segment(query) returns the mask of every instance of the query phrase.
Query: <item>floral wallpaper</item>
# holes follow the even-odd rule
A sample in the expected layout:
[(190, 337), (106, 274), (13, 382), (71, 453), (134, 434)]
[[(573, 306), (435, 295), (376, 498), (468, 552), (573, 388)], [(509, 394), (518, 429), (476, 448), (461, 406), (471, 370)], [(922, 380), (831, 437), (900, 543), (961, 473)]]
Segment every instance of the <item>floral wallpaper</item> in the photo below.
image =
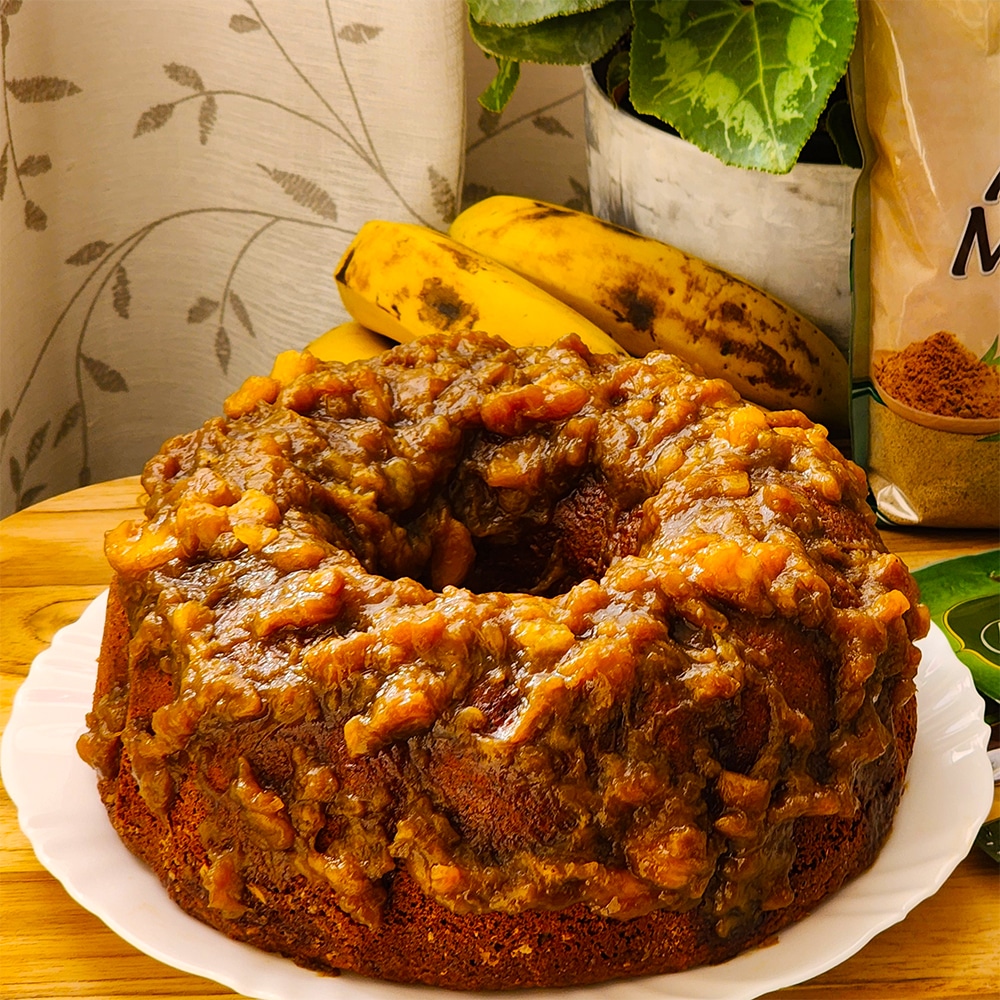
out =
[(345, 317), (331, 276), (338, 258), (358, 227), (370, 217), (396, 218), (444, 228), (462, 204), (500, 190), (581, 206), (588, 204), (580, 73), (576, 68), (528, 67), (519, 93), (501, 117), (482, 112), (474, 98), (490, 80), (491, 66), (467, 38), (463, 0), (426, 0), (414, 5), (381, 0), (1, 0), (3, 109), (0, 127), (0, 515), (91, 482), (137, 473), (165, 438), (199, 425), (248, 374), (268, 370), (277, 351), (303, 345)]

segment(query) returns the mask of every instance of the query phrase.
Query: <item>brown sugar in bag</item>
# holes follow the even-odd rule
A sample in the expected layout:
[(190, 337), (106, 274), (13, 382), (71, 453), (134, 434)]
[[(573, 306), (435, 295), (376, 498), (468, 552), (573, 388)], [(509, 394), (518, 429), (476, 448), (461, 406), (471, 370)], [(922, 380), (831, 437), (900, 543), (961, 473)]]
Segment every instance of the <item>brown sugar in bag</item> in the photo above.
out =
[(853, 108), (865, 156), (855, 207), (855, 326), (852, 343), (853, 378), (852, 443), (856, 459), (866, 468), (878, 514), (889, 523), (947, 527), (994, 527), (1000, 523), (1000, 78), (1000, 3), (995, 0), (860, 0), (859, 38), (850, 72)]

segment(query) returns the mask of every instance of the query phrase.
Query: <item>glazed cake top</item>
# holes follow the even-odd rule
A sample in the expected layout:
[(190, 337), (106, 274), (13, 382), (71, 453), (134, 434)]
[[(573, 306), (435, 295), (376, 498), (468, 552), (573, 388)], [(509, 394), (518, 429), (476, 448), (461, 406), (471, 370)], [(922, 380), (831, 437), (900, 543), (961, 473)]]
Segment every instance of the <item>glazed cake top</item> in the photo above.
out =
[[(800, 816), (852, 813), (854, 774), (892, 744), (891, 708), (910, 696), (926, 616), (905, 566), (883, 548), (867, 505), (865, 475), (828, 442), (825, 430), (795, 411), (765, 412), (664, 353), (638, 359), (591, 355), (577, 340), (518, 351), (489, 337), (434, 337), (344, 367), (292, 352), (280, 356), (270, 377), (251, 378), (225, 403), (225, 415), (168, 442), (145, 469), (146, 517), (109, 533), (107, 556), (130, 596), (133, 656), (159, 657), (176, 671), (175, 698), (126, 739), (143, 796), (162, 815), (175, 791), (175, 772), (235, 729), (262, 741), (293, 725), (311, 734), (295, 753), (294, 795), (276, 796), (247, 752), (224, 781), (274, 850), (295, 852), (304, 871), (332, 882), (341, 906), (363, 923), (377, 923), (384, 873), (405, 865), (428, 895), (459, 911), (559, 908), (579, 901), (622, 920), (658, 908), (710, 907), (721, 935), (765, 909), (787, 906), (792, 824)], [(337, 773), (378, 757), (385, 789), (356, 809)], [(322, 814), (347, 817), (318, 844)]]

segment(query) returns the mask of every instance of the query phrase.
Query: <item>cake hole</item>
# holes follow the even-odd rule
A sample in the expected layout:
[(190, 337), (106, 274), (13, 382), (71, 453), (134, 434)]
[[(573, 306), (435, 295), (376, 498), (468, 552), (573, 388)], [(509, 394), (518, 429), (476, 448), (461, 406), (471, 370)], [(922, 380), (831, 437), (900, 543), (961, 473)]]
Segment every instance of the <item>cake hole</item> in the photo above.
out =
[(525, 593), (547, 597), (559, 596), (584, 580), (601, 580), (613, 559), (638, 552), (640, 512), (634, 508), (623, 513), (611, 498), (603, 484), (588, 479), (555, 504), (549, 517), (535, 521), (522, 520), (522, 531), (508, 536), (473, 537), (476, 559), (461, 585), (477, 593), (494, 592)]

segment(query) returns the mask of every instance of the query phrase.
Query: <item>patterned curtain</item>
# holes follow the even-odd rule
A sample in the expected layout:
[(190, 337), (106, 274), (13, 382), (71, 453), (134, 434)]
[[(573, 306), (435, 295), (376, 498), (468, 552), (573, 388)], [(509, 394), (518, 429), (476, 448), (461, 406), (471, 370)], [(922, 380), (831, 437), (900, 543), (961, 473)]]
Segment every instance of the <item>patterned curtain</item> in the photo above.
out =
[(331, 279), (337, 260), (356, 230), (370, 217), (410, 220), (443, 229), (462, 203), (502, 190), (579, 206), (588, 204), (580, 70), (526, 66), (520, 89), (502, 117), (485, 114), (474, 100), (492, 76), (492, 65), (467, 38), (464, 0), (1, 0), (4, 85), (0, 161), (0, 516), (80, 485), (135, 473), (167, 437), (190, 429), (220, 411), (221, 400), (249, 374), (267, 371), (277, 351), (302, 346), (346, 317)]

